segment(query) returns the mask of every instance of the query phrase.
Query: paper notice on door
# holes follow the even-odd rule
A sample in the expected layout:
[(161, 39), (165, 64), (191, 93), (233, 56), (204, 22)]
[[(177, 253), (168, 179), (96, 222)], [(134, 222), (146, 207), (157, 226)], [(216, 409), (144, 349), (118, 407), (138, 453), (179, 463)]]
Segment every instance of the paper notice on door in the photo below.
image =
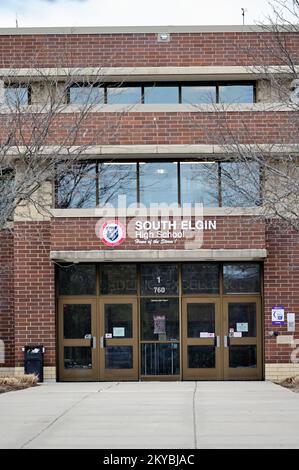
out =
[(204, 332), (200, 332), (200, 338), (213, 338), (215, 337), (215, 333)]
[(108, 339), (112, 339), (112, 333), (105, 333), (105, 338)]
[(237, 322), (236, 327), (237, 332), (248, 332), (248, 323), (238, 323)]
[(166, 334), (166, 319), (165, 315), (155, 315), (153, 316), (154, 324), (154, 334), (160, 334), (158, 335), (165, 334)]
[(125, 335), (125, 328), (123, 327), (114, 327), (113, 330), (113, 337), (124, 337)]
[(234, 332), (233, 337), (236, 337), (234, 338), (238, 337), (242, 337), (242, 332)]

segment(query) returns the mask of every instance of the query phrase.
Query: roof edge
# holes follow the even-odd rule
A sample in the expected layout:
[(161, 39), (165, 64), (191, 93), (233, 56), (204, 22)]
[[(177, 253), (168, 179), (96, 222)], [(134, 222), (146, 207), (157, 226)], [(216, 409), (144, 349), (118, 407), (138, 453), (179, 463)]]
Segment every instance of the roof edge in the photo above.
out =
[[(99, 26), (81, 27), (31, 27), (9, 28), (0, 28), (0, 35), (56, 35), (107, 34), (162, 33), (185, 33), (224, 32), (241, 32), (246, 33), (267, 32), (271, 30), (271, 25), (260, 26), (254, 25), (188, 25), (182, 26), (162, 25), (160, 26), (109, 26), (105, 27)], [(299, 25), (286, 25), (279, 28), (281, 31), (288, 32), (299, 31)]]

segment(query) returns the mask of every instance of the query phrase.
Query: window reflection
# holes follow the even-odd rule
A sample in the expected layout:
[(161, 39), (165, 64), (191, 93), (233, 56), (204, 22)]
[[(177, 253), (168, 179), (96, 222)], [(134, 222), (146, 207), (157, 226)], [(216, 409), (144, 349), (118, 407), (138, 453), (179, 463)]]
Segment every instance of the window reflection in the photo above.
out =
[(260, 293), (260, 265), (256, 263), (237, 263), (235, 264), (224, 264), (223, 269), (224, 285), (224, 289), (225, 293)]
[(5, 87), (5, 100), (7, 105), (12, 107), (16, 107), (29, 104), (29, 90), (28, 86), (17, 85), (15, 86), (9, 86)]
[(117, 197), (121, 196), (125, 196), (126, 207), (137, 202), (137, 167), (136, 163), (101, 163), (99, 166), (99, 205), (103, 206), (108, 203), (118, 208), (118, 203), (122, 204)]
[(141, 87), (128, 87), (121, 86), (117, 87), (107, 87), (107, 104), (136, 104), (141, 102)]
[(139, 169), (140, 189), (140, 202), (146, 206), (154, 203), (158, 204), (163, 203), (172, 204), (178, 202), (177, 166), (178, 166), (176, 162), (165, 162), (153, 163), (140, 163)]
[(182, 98), (182, 103), (197, 104), (207, 104), (216, 102), (216, 86), (182, 86), (181, 90)]
[(219, 87), (219, 103), (254, 103), (254, 89), (253, 85), (224, 85)]
[(217, 163), (201, 162), (181, 162), (180, 165), (181, 191), (181, 204), (189, 203), (193, 205), (196, 203), (201, 203), (210, 207), (218, 207), (218, 167)]
[(179, 86), (165, 86), (156, 85), (152, 86), (144, 86), (144, 104), (172, 104), (179, 103)]
[(71, 86), (69, 89), (69, 102), (72, 104), (84, 105), (93, 104), (99, 104), (104, 103), (104, 88), (97, 86), (89, 85), (87, 86)]
[(221, 184), (222, 206), (227, 207), (244, 207), (260, 205), (261, 202), (260, 197), (261, 180), (260, 173), (260, 169), (258, 163), (252, 162), (223, 162), (221, 165)]
[(96, 163), (79, 163), (77, 164), (73, 164), (69, 169), (67, 165), (61, 164), (57, 166), (57, 199), (58, 207), (63, 208), (89, 208), (96, 207)]

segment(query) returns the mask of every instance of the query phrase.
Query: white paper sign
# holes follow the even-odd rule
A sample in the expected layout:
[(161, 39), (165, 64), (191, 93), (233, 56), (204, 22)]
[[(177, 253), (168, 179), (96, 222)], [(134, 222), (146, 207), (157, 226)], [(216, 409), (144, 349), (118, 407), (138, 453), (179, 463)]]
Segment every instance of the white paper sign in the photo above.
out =
[(112, 333), (106, 333), (105, 336), (106, 339), (112, 339)]
[(233, 337), (242, 337), (242, 332), (234, 332), (233, 335)]
[(287, 320), (288, 332), (295, 332), (295, 313), (287, 313)]
[(281, 325), (285, 324), (284, 323), (285, 315), (285, 310), (283, 306), (274, 306), (272, 309), (272, 324)]
[(124, 337), (125, 335), (125, 328), (123, 327), (114, 327), (113, 330), (113, 337)]
[(215, 333), (204, 332), (200, 332), (200, 338), (213, 338), (215, 337)]
[(248, 323), (238, 323), (237, 322), (236, 327), (237, 332), (248, 332)]

